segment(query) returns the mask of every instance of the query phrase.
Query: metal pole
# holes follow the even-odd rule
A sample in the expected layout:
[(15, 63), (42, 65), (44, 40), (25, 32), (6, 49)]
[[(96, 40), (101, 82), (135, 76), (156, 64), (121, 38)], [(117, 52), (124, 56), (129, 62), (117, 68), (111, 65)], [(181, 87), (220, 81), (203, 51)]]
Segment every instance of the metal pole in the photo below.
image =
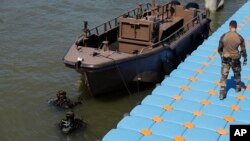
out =
[(155, 0), (151, 0), (152, 8), (155, 8), (156, 4), (155, 6)]

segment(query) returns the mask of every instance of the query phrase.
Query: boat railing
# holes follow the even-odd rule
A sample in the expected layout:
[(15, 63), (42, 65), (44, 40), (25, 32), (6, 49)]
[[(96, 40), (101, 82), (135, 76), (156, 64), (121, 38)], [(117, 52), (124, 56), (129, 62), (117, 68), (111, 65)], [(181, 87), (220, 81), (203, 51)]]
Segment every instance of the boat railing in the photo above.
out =
[(151, 4), (149, 3), (145, 3), (147, 4), (142, 4), (141, 7), (136, 8), (125, 13), (109, 21), (104, 23), (89, 30), (87, 34), (88, 36), (92, 35), (96, 35), (98, 36), (108, 32), (109, 31), (118, 27), (118, 18), (123, 16), (127, 16), (132, 18), (136, 18), (137, 15), (141, 13), (139, 12), (146, 11), (147, 11), (151, 9)]
[(160, 45), (165, 45), (166, 47), (166, 43), (168, 47), (172, 42), (177, 40), (178, 38), (179, 37), (187, 32), (190, 28), (194, 27), (196, 23), (200, 23), (202, 20), (206, 18), (206, 12), (201, 10), (197, 10), (198, 14), (193, 18), (190, 20), (180, 28), (176, 31), (164, 39), (158, 42), (151, 45), (152, 48), (156, 47)]

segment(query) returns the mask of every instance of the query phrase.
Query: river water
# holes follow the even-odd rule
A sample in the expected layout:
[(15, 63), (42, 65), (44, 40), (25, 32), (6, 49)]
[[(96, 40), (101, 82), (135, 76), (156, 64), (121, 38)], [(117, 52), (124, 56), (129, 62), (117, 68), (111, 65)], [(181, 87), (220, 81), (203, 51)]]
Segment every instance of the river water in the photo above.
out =
[[(88, 95), (81, 83), (81, 76), (73, 70), (65, 67), (62, 61), (62, 57), (79, 34), (80, 34), (83, 27), (83, 20), (88, 20), (91, 27), (101, 24), (101, 23), (121, 14), (129, 9), (135, 8), (137, 4), (147, 2), (146, 0), (72, 0), (0, 0), (0, 102), (0, 141), (95, 141), (102, 138), (110, 129), (115, 127), (118, 121), (146, 96), (151, 93), (152, 87), (144, 88), (139, 94), (135, 92), (131, 96), (125, 91), (117, 93), (111, 93), (105, 96), (94, 98)], [(58, 128), (58, 123), (65, 115), (66, 111), (48, 105), (47, 101), (51, 98), (55, 97), (56, 92), (62, 89), (68, 92), (68, 97), (75, 101), (79, 97), (83, 100), (83, 104), (74, 108), (75, 116), (85, 120), (88, 124), (87, 128), (66, 136), (61, 133)], [(212, 20), (211, 27), (213, 31), (240, 7), (245, 3), (245, 0), (226, 0), (224, 8), (220, 11), (211, 15)], [(201, 8), (204, 7), (203, 0), (189, 0), (199, 3)], [(187, 0), (180, 2), (185, 3), (190, 2)]]

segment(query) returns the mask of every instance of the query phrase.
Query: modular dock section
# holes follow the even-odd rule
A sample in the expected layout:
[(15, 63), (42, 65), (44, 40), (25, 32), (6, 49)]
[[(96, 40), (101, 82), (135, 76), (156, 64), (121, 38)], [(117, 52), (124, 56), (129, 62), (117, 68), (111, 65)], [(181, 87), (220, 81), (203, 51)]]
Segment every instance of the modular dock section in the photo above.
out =
[(236, 20), (238, 23), (238, 31), (245, 39), (248, 55), (250, 55), (250, 0), (245, 4), (201, 45), (191, 55), (186, 58), (184, 62), (179, 65), (177, 69), (172, 72), (169, 77), (166, 77), (164, 81), (152, 91), (152, 94), (148, 96), (137, 106), (130, 112), (129, 116), (124, 117), (118, 124), (116, 128), (108, 132), (101, 141), (202, 141), (229, 141), (229, 129), (231, 124), (250, 124), (250, 63), (246, 66), (242, 66), (242, 84), (246, 87), (239, 93), (235, 93), (234, 77), (231, 69), (228, 79), (228, 90), (226, 98), (221, 101), (219, 97), (221, 62), (220, 56), (217, 52), (218, 43), (221, 35), (229, 30), (228, 24), (232, 20)]

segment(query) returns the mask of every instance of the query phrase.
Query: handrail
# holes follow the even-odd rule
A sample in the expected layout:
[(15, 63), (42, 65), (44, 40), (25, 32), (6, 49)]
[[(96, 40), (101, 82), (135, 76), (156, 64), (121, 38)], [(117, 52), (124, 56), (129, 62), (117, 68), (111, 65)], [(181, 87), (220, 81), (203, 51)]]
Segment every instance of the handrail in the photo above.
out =
[[(100, 35), (108, 31), (117, 27), (118, 27), (118, 18), (127, 14), (128, 16), (132, 17), (136, 17), (136, 12), (138, 15), (139, 10), (140, 10), (139, 8), (135, 8), (135, 9), (129, 11), (119, 16), (104, 23), (93, 28), (88, 31), (88, 36), (92, 35), (93, 34)], [(152, 6), (151, 5), (150, 3), (145, 3), (147, 4), (142, 4), (142, 8), (145, 12), (145, 10), (150, 10), (148, 9)]]
[(179, 34), (181, 30), (182, 31), (186, 27), (187, 27), (189, 31), (189, 26), (191, 23), (192, 27), (194, 27), (194, 23), (193, 23), (195, 19), (199, 20), (198, 22), (200, 23), (201, 20), (205, 18), (205, 17), (202, 16), (205, 15), (206, 12), (204, 11), (198, 10), (200, 11), (196, 10), (199, 12), (194, 18), (190, 20), (184, 25), (176, 31), (164, 39), (158, 42), (151, 45), (152, 48), (153, 46), (153, 48), (160, 45), (161, 44), (165, 42), (175, 36)]

